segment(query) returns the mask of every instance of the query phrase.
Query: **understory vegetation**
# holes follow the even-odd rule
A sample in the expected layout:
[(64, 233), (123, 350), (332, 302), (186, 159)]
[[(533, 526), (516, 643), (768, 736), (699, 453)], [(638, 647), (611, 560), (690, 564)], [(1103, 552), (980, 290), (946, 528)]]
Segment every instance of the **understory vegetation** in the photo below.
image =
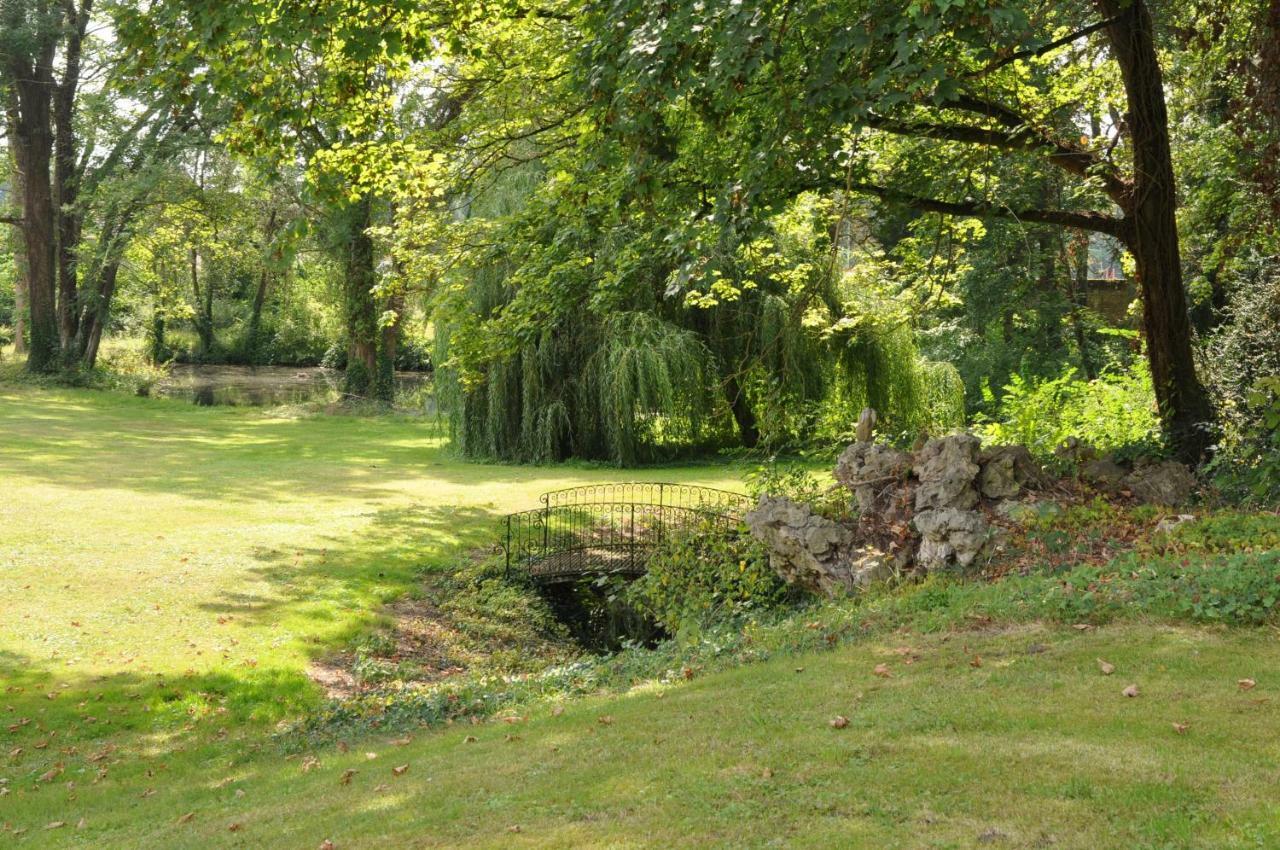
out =
[(996, 847), (1170, 850), (1279, 848), (1280, 598), (1280, 0), (534, 0), (0, 0), (0, 646), (0, 848), (683, 847)]

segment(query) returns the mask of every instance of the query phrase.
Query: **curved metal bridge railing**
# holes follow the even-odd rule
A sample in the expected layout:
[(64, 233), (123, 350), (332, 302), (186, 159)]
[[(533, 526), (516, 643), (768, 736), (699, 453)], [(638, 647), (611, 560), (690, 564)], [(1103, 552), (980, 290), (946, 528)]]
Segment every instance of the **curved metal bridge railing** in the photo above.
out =
[(520, 569), (541, 582), (567, 581), (592, 573), (641, 574), (652, 551), (674, 532), (709, 524), (729, 531), (752, 505), (745, 494), (699, 486), (661, 482), (628, 482), (591, 485), (548, 492), (539, 497), (543, 506), (504, 516), (504, 557), (508, 574)]

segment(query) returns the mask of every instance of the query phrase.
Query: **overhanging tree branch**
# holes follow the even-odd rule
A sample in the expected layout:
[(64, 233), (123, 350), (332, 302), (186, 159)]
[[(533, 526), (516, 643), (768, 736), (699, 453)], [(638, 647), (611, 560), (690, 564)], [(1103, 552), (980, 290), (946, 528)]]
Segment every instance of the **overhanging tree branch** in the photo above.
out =
[(1092, 211), (1074, 211), (1034, 208), (1019, 210), (977, 201), (949, 201), (921, 196), (873, 184), (858, 183), (840, 187), (852, 191), (873, 195), (887, 202), (899, 204), (915, 209), (958, 216), (985, 218), (1000, 218), (1068, 227), (1107, 234), (1123, 241), (1128, 241), (1127, 222), (1123, 219)]
[(1014, 137), (1025, 135), (1028, 141), (1026, 148), (1042, 147), (1048, 150), (1050, 162), (1079, 177), (1096, 177), (1109, 197), (1124, 210), (1130, 205), (1132, 188), (1130, 182), (1122, 176), (1113, 164), (1089, 150), (1053, 137), (1049, 132), (1037, 127), (1024, 115), (1002, 104), (967, 93), (962, 93), (945, 104), (943, 108), (964, 111), (992, 119), (1006, 127)]
[(1016, 61), (1038, 57), (1106, 28), (1116, 21), (1116, 18), (1108, 18), (1068, 34), (1038, 47), (1021, 50), (995, 60), (982, 68), (968, 73), (964, 76), (971, 78), (981, 77)]

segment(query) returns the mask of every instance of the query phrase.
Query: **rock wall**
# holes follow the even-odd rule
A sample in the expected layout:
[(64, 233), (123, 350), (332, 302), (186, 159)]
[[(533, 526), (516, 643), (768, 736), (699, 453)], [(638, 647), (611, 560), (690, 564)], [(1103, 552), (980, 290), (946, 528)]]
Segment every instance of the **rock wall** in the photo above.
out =
[(1044, 476), (1024, 447), (1001, 447), (983, 452), (978, 438), (964, 432), (930, 440), (912, 454), (868, 441), (854, 442), (840, 455), (833, 473), (838, 483), (850, 491), (857, 521), (842, 523), (817, 515), (809, 506), (776, 496), (765, 496), (746, 519), (752, 534), (767, 545), (774, 568), (788, 581), (830, 593), (862, 586), (899, 570), (929, 571), (970, 567), (986, 553), (996, 533), (979, 508), (984, 499), (1010, 499), (1044, 482)]
[[(988, 554), (999, 530), (986, 519), (991, 512), (1010, 518), (1029, 506), (1015, 501), (1027, 491), (1041, 489), (1053, 482), (1024, 446), (997, 446), (983, 449), (978, 438), (965, 432), (929, 440), (910, 453), (862, 438), (842, 451), (834, 470), (835, 480), (850, 492), (854, 518), (842, 523), (818, 515), (807, 505), (776, 496), (765, 496), (746, 519), (752, 534), (768, 546), (774, 568), (788, 581), (829, 593), (848, 590), (899, 571), (927, 572), (970, 568)], [(1150, 503), (1177, 505), (1189, 498), (1197, 482), (1188, 468), (1173, 461), (1142, 461), (1130, 467), (1110, 458), (1100, 458), (1090, 445), (1071, 439), (1059, 449), (1059, 456), (1076, 464), (1084, 481)], [(868, 434), (875, 419), (864, 411), (858, 435)]]

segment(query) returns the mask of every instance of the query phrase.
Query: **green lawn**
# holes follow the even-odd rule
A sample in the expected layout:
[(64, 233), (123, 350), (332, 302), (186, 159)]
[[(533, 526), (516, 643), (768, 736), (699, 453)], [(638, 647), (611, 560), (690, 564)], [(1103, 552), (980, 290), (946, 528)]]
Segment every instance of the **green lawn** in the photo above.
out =
[[(418, 731), (408, 744), (377, 735), (286, 757), (271, 735), (275, 722), (297, 717), (320, 699), (304, 673), (307, 662), (376, 623), (378, 604), (410, 590), (421, 568), (448, 563), (460, 545), (480, 544), (496, 515), (533, 504), (544, 489), (638, 474), (602, 468), (534, 468), (460, 463), (427, 423), (393, 418), (273, 419), (254, 411), (204, 408), (100, 393), (0, 386), (0, 789), (0, 846), (316, 848), (496, 846), (1236, 847), (1280, 847), (1277, 645), (1272, 631), (1214, 631), (1133, 624), (1088, 631), (1036, 627), (932, 636), (894, 634), (811, 657), (781, 659), (672, 685), (534, 709), (526, 721)], [(707, 465), (644, 471), (641, 476), (737, 487), (738, 469)], [(1118, 666), (1112, 677), (1098, 673), (1099, 656)], [(847, 729), (827, 725), (836, 714), (850, 718)], [(1132, 681), (1142, 695), (1120, 696)]]

